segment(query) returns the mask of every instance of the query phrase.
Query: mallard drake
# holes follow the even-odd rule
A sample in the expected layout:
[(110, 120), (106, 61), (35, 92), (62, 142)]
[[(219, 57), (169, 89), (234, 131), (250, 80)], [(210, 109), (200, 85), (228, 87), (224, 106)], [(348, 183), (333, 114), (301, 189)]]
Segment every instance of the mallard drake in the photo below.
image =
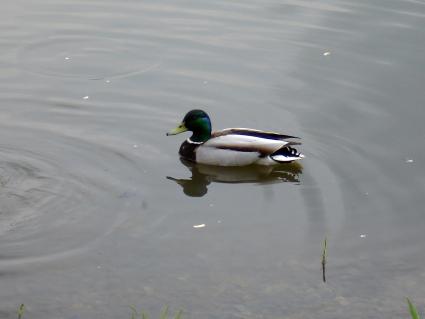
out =
[(202, 110), (191, 110), (185, 116), (181, 124), (165, 135), (175, 135), (187, 131), (192, 131), (192, 136), (183, 142), (180, 148), (179, 153), (182, 158), (190, 161), (209, 165), (224, 166), (244, 166), (253, 164), (264, 165), (273, 165), (290, 162), (301, 159), (305, 156), (290, 146), (301, 144), (295, 141), (287, 141), (287, 139), (300, 139), (297, 137), (271, 132), (245, 128), (229, 128), (213, 132), (212, 133), (210, 117)]

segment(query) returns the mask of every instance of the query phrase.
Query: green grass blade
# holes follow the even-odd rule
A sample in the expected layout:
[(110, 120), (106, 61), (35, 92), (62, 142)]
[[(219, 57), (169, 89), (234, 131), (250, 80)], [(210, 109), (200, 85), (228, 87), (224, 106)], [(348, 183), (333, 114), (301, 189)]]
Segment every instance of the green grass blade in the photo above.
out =
[(129, 306), (130, 309), (132, 310), (131, 319), (136, 319), (136, 318), (138, 314), (138, 313), (137, 309), (133, 306)]
[(181, 319), (182, 317), (183, 311), (181, 310), (179, 310), (176, 315), (175, 318), (176, 319)]
[(23, 316), (25, 312), (25, 305), (23, 304), (21, 304), (17, 311), (18, 319), (22, 319)]
[(418, 312), (416, 308), (412, 303), (409, 298), (406, 298), (408, 305), (409, 309), (412, 319), (420, 319), (420, 317)]
[(141, 318), (144, 319), (148, 319), (148, 315), (143, 311), (142, 310)]
[(169, 308), (170, 307), (166, 306), (161, 313), (160, 318), (161, 319), (166, 319), (168, 318), (168, 314)]

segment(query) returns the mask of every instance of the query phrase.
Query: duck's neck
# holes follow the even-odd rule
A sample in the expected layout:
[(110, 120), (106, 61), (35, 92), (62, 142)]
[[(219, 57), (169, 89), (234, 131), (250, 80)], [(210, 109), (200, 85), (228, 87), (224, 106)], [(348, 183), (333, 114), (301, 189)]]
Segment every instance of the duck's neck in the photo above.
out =
[(192, 130), (193, 134), (190, 138), (190, 140), (194, 142), (201, 143), (205, 142), (211, 138), (211, 124), (208, 118), (204, 118), (197, 121), (195, 128)]
[(193, 132), (192, 137), (191, 135), (190, 140), (194, 142), (201, 143), (205, 142), (211, 138), (211, 131), (201, 131), (203, 132), (195, 131), (197, 132)]

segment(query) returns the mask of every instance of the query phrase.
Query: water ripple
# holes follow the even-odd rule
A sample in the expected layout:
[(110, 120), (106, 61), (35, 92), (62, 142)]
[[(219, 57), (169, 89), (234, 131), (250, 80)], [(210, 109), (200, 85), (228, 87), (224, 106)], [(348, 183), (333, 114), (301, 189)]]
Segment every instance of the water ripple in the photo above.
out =
[(25, 45), (19, 50), (18, 55), (19, 64), (26, 70), (38, 74), (59, 77), (67, 77), (83, 79), (99, 79), (120, 77), (142, 73), (150, 70), (160, 65), (160, 59), (161, 49), (156, 45), (147, 41), (141, 41), (135, 42), (128, 39), (85, 36), (53, 36), (46, 39), (41, 39)]
[[(120, 152), (100, 145), (96, 145), (84, 140), (59, 135), (53, 136), (50, 132), (30, 129), (9, 130), (2, 130), (3, 141), (0, 147), (0, 200), (2, 204), (0, 210), (0, 232), (2, 257), (0, 261), (0, 267), (22, 265), (31, 262), (62, 258), (92, 247), (122, 222), (126, 217), (126, 200), (119, 197), (122, 193), (131, 190), (131, 180), (122, 181), (121, 176), (128, 178), (128, 174), (137, 174), (134, 162), (127, 155), (123, 156)], [(120, 167), (119, 175), (114, 168)]]

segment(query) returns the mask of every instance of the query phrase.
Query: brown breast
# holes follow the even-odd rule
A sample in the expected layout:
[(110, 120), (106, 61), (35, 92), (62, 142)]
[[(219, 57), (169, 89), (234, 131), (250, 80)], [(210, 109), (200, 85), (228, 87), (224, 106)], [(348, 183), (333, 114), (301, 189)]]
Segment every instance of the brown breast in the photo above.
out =
[(186, 141), (184, 141), (181, 146), (179, 150), (179, 152), (180, 156), (187, 160), (191, 161), (196, 162), (196, 156), (195, 149), (201, 144), (193, 144)]

